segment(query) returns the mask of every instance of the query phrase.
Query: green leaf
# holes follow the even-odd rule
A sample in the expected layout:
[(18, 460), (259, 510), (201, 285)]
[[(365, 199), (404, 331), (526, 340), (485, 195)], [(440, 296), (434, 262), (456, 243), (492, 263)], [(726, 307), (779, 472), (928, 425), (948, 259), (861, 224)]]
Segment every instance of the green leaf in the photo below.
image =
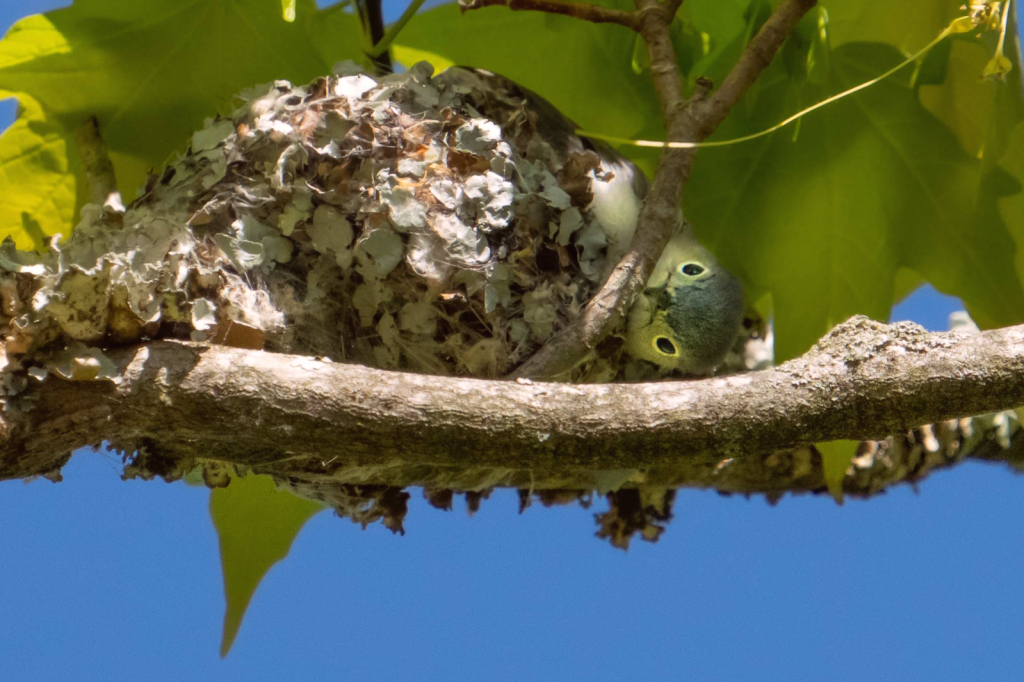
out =
[(940, 85), (944, 83), (948, 75), (950, 57), (954, 43), (962, 36), (958, 35), (954, 38), (943, 40), (927, 52), (920, 60), (915, 77), (915, 84), (919, 86), (930, 85)]
[[(398, 37), (395, 55), (408, 55), (410, 49), (438, 55), (448, 62), (483, 68), (505, 76), (542, 95), (583, 128), (621, 136), (633, 136), (650, 124), (661, 122), (658, 104), (648, 77), (638, 75), (633, 71), (634, 33), (622, 27), (608, 24), (597, 25), (567, 17), (531, 12), (511, 12), (501, 6), (461, 13), (455, 5), (444, 5), (421, 13), (413, 18)], [(632, 3), (622, 2), (601, 3), (623, 8), (632, 8)]]
[[(1018, 245), (1015, 262), (1018, 278), (1024, 281), (1024, 191), (1013, 195), (1000, 198), (1000, 213), (1006, 222)], [(1017, 178), (1024, 179), (1024, 122), (1017, 125), (1009, 136), (1005, 147), (1006, 151), (1005, 162), (1007, 170)]]
[[(187, 0), (171, 3), (160, 0), (77, 0), (73, 6), (20, 20), (0, 42), (0, 89), (11, 95), (26, 95), (38, 102), (48, 120), (70, 132), (91, 116), (96, 116), (116, 169), (121, 192), (130, 200), (150, 168), (159, 168), (172, 152), (184, 149), (192, 132), (202, 126), (204, 118), (233, 109), (232, 97), (239, 91), (256, 84), (282, 78), (302, 83), (326, 73), (335, 60), (358, 57), (359, 31), (357, 18), (334, 11), (322, 22), (313, 0), (300, 0), (300, 20), (290, 23), (283, 20), (280, 0)], [(58, 224), (45, 215), (39, 220), (44, 233), (67, 232), (68, 223)], [(0, 235), (18, 232), (21, 223), (0, 222)], [(39, 202), (46, 188), (41, 188), (30, 201)]]
[(858, 442), (846, 440), (839, 440), (819, 443), (815, 446), (821, 456), (824, 479), (828, 489), (838, 504), (844, 504), (842, 481), (851, 462), (856, 453)]
[(681, 7), (679, 16), (692, 20), (697, 30), (704, 32), (709, 35), (711, 40), (720, 43), (728, 42), (746, 30), (747, 24), (744, 15), (753, 0), (686, 0)]
[(798, 23), (784, 44), (779, 56), (791, 76), (799, 79), (806, 78), (819, 86), (826, 81), (830, 72), (830, 47), (828, 37), (828, 14), (821, 6), (811, 9)]
[[(696, 29), (708, 32), (712, 46), (708, 54), (691, 69), (689, 83), (691, 90), (698, 76), (711, 80), (716, 86), (721, 84), (737, 61), (746, 45), (770, 16), (772, 11), (771, 3), (767, 0), (750, 0), (742, 10), (732, 8), (733, 16), (725, 16), (726, 8), (704, 9), (692, 8)], [(750, 101), (752, 93), (748, 90), (746, 99)], [(760, 90), (760, 83), (755, 83), (755, 88)]]
[[(1016, 271), (1019, 279), (1024, 282), (1024, 194), (1018, 190), (1024, 183), (1024, 93), (1019, 79), (1011, 78), (1003, 82), (984, 80), (980, 78), (987, 63), (992, 57), (992, 47), (983, 41), (959, 36), (951, 42), (946, 80), (942, 83), (919, 87), (921, 102), (954, 132), (965, 151), (979, 160), (974, 181), (977, 187), (997, 189), (1006, 183), (1007, 175), (1017, 183), (998, 192), (1000, 213), (1016, 243)], [(1013, 67), (1020, 70), (1019, 53), (1013, 49), (1014, 58), (1019, 61)]]
[(426, 61), (433, 65), (435, 73), (439, 73), (455, 65), (455, 63), (435, 53), (399, 45), (395, 45), (392, 49), (393, 59), (408, 68), (421, 61)]
[(1020, 81), (1013, 79), (1003, 82), (981, 80), (986, 63), (992, 58), (991, 48), (979, 40), (958, 36), (950, 41), (950, 52), (945, 80), (940, 84), (922, 86), (919, 91), (923, 105), (953, 131), (967, 153), (983, 160), (982, 172), (987, 172), (1006, 157), (1006, 141), (1016, 125), (1024, 119), (1024, 97)]
[[(347, 3), (340, 2), (318, 11), (309, 11), (313, 8), (303, 9), (303, 12), (308, 12), (309, 20), (302, 23), (323, 63), (331, 67), (339, 61), (350, 60), (360, 62), (365, 56), (362, 51), (363, 35), (359, 19), (353, 14), (341, 10)], [(314, 76), (325, 74), (320, 72)]]
[(295, 538), (305, 523), (324, 507), (318, 503), (303, 499), (286, 492), (276, 491), (272, 477), (261, 475), (249, 475), (243, 478), (232, 478), (227, 488), (217, 488), (212, 491), (210, 502), (210, 513), (220, 541), (220, 550), (226, 601), (226, 608), (220, 652), (221, 657), (226, 656), (234, 641), (251, 598), (260, 582), (273, 565), (286, 556)]
[[(902, 72), (855, 95), (836, 102), (769, 137), (749, 143), (702, 151), (683, 201), (701, 239), (757, 292), (770, 291), (774, 302), (777, 362), (801, 354), (833, 325), (857, 313), (885, 320), (892, 305), (895, 275), (900, 266), (914, 270), (941, 291), (961, 297), (975, 320), (985, 328), (1024, 320), (1024, 292), (1014, 270), (1014, 243), (998, 209), (998, 200), (1014, 182), (1004, 171), (999, 182), (978, 183), (979, 161), (964, 152), (953, 133), (923, 107)], [(885, 45), (864, 43), (845, 46), (831, 53), (831, 73), (823, 86), (777, 77), (782, 66), (773, 63), (764, 88), (751, 112), (735, 110), (715, 138), (726, 139), (765, 129), (787, 115), (873, 77), (903, 60), (899, 52)]]
[(894, 303), (899, 303), (920, 287), (924, 283), (920, 275), (906, 267), (900, 267), (895, 274), (894, 293)]
[(72, 224), (76, 204), (77, 182), (71, 169), (77, 165), (77, 158), (68, 143), (63, 129), (46, 119), (39, 105), (32, 98), (21, 96), (18, 120), (0, 136), (0, 229), (4, 236), (11, 235), (19, 249), (42, 251), (46, 249), (48, 235), (54, 232), (51, 226), (61, 226), (66, 237)]
[(959, 8), (965, 3), (951, 0), (903, 0), (896, 2), (889, 0), (821, 0), (820, 5), (828, 12), (830, 37), (833, 45), (838, 46), (845, 43), (866, 41), (888, 43), (909, 54), (919, 50), (932, 40), (956, 17), (965, 13)]

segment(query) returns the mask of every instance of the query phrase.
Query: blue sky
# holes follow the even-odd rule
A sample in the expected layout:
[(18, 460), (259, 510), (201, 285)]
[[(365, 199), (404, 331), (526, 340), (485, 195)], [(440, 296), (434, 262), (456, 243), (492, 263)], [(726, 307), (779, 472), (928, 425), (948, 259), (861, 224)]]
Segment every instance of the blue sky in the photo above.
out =
[[(638, 542), (625, 554), (594, 538), (593, 510), (531, 507), (520, 517), (514, 493), (498, 492), (474, 515), (433, 510), (413, 491), (404, 538), (321, 513), (304, 528), (287, 560), (273, 569), (255, 596), (233, 650), (225, 661), (217, 657), (223, 607), (217, 540), (207, 515), (208, 490), (176, 484), (119, 481), (119, 460), (100, 453), (82, 453), (65, 468), (63, 484), (0, 482), (0, 680), (221, 680), (303, 679), (534, 680), (562, 679), (1021, 680), (1024, 584), (1018, 572), (1024, 558), (1024, 482), (1000, 467), (971, 463), (870, 500), (838, 507), (827, 497), (786, 497), (778, 504), (695, 491), (681, 491), (668, 531), (656, 545)], [(902, 303), (893, 315), (942, 330), (957, 301), (925, 289)], [(56, 4), (35, 1), (0, 5), (0, 30), (18, 17)], [(2, 110), (4, 126), (14, 113), (12, 107)]]

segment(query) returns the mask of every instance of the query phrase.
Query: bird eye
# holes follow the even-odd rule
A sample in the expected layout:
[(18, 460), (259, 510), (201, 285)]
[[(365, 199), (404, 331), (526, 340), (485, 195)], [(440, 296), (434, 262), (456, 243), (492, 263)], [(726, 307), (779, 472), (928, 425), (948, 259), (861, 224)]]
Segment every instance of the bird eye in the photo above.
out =
[(666, 355), (676, 355), (677, 351), (675, 346), (672, 341), (665, 337), (658, 337), (655, 341), (655, 345), (659, 351)]
[(702, 274), (705, 270), (703, 267), (695, 263), (688, 263), (679, 268), (683, 275), (684, 274), (688, 276), (694, 277)]

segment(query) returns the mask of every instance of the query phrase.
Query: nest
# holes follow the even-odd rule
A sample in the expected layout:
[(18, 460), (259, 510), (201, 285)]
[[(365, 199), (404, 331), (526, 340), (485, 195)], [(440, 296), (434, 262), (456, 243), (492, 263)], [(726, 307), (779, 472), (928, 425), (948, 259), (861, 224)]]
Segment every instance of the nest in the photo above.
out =
[[(155, 176), (124, 213), (90, 204), (71, 238), (45, 256), (16, 251), (9, 241), (0, 249), (8, 362), (49, 351), (46, 366), (63, 374), (103, 374), (102, 357), (94, 347), (172, 337), (326, 357), (332, 360), (429, 373), (497, 377), (509, 372), (576, 317), (630, 240), (646, 182), (641, 172), (611, 149), (576, 137), (573, 125), (547, 102), (497, 74), (455, 67), (431, 78), (431, 66), (421, 62), (405, 73), (374, 79), (343, 63), (332, 75), (301, 87), (282, 81), (249, 90), (231, 117), (212, 119), (192, 137), (189, 150)], [(620, 374), (620, 344), (610, 343), (570, 379), (609, 380)], [(611, 195), (615, 210), (595, 210)]]

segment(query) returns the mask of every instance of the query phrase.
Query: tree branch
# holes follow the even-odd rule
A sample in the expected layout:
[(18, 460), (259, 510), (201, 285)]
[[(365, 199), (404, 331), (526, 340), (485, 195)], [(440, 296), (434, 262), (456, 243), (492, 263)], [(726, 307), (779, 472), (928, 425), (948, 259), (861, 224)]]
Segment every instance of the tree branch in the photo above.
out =
[[(645, 483), (712, 487), (731, 492), (769, 492), (820, 488), (824, 479), (808, 445), (826, 440), (878, 438), (924, 424), (1024, 405), (1024, 326), (979, 333), (929, 333), (907, 322), (889, 326), (856, 317), (839, 326), (805, 356), (770, 370), (693, 382), (587, 385), (492, 381), (391, 372), (302, 357), (214, 346), (163, 342), (108, 352), (121, 377), (121, 382), (47, 379), (7, 403), (3, 419), (0, 479), (42, 475), (59, 468), (74, 449), (106, 440), (122, 450), (158, 453), (162, 470), (188, 469), (197, 458), (226, 461), (292, 479), (357, 477), (360, 483), (437, 485), (443, 480), (463, 489), (489, 485), (565, 488), (594, 486), (604, 471), (637, 471)], [(863, 495), (964, 455), (954, 454), (923, 469), (876, 457), (848, 474), (846, 487)]]
[(390, 54), (387, 49), (378, 52), (375, 47), (383, 42), (385, 35), (385, 27), (382, 10), (382, 0), (356, 0), (357, 9), (363, 26), (364, 36), (364, 52), (378, 75), (390, 74), (393, 70)]
[(692, 134), (697, 141), (710, 136), (724, 120), (732, 108), (771, 62), (791, 31), (805, 14), (817, 4), (817, 0), (786, 0), (773, 13), (746, 47), (737, 63), (729, 73), (720, 87), (704, 100), (694, 102), (691, 113)]
[(683, 0), (662, 0), (665, 8), (665, 14), (671, 23), (679, 9), (683, 5)]
[[(670, 149), (663, 150), (650, 188), (639, 215), (636, 231), (629, 249), (577, 321), (548, 342), (515, 372), (514, 377), (553, 378), (568, 371), (617, 326), (648, 279), (659, 257), (678, 224), (682, 188), (688, 179), (695, 156), (695, 149)], [(726, 117), (731, 109), (769, 63), (799, 19), (816, 4), (816, 0), (787, 0), (781, 4), (747, 46), (720, 89), (708, 97), (709, 82), (702, 80), (690, 101), (684, 101), (680, 83), (681, 77), (669, 30), (672, 15), (666, 15), (667, 6), (656, 0), (637, 0), (641, 34), (647, 43), (652, 77), (661, 102), (669, 141), (700, 141), (710, 135)]]
[(418, 11), (426, 0), (412, 0), (398, 20), (388, 28), (386, 32), (367, 54), (372, 59), (377, 59), (389, 51), (390, 47), (398, 35)]
[(639, 26), (636, 13), (612, 9), (584, 2), (565, 2), (561, 0), (460, 0), (459, 5), (463, 12), (467, 11), (496, 6), (506, 7), (513, 11), (537, 11), (568, 16), (594, 23), (614, 23), (638, 32)]

